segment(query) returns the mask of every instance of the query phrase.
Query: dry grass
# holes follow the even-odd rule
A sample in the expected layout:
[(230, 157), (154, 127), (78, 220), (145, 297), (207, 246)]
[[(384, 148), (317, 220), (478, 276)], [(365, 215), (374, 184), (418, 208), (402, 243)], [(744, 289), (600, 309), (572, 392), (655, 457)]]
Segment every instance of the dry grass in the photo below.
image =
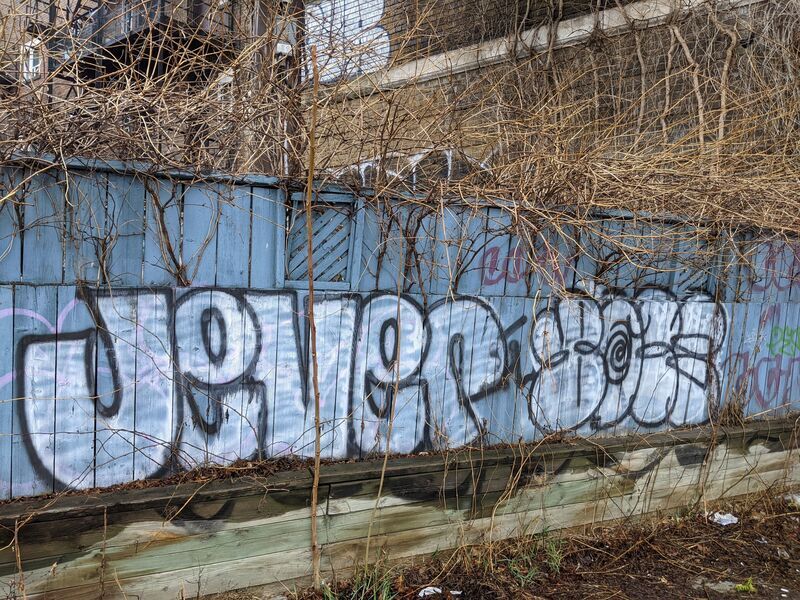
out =
[[(436, 82), (409, 81), (398, 89), (352, 86), (345, 80), (328, 82), (321, 100), (312, 102), (306, 72), (308, 57), (301, 27), (292, 56), (274, 55), (286, 20), (298, 4), (264, 15), (264, 33), (254, 37), (249, 25), (256, 6), (252, 2), (239, 5), (216, 50), (209, 50), (207, 34), (199, 27), (178, 29), (177, 20), (161, 36), (149, 35), (101, 73), (77, 69), (72, 60), (0, 97), (0, 166), (23, 152), (51, 156), (54, 164), (72, 156), (146, 160), (156, 170), (169, 167), (236, 172), (259, 171), (295, 178), (305, 175), (311, 104), (319, 104), (315, 177), (375, 187), (377, 197), (412, 192), (409, 203), (434, 208), (441, 199), (492, 202), (510, 215), (510, 229), (522, 238), (531, 268), (557, 288), (547, 261), (537, 259), (554, 235), (573, 242), (573, 253), (595, 256), (602, 245), (606, 271), (619, 263), (658, 271), (658, 256), (678, 247), (689, 248), (683, 267), (704, 271), (721, 249), (715, 240), (730, 240), (747, 231), (773, 230), (772, 236), (792, 237), (799, 229), (797, 129), (800, 118), (797, 29), (800, 2), (783, 0), (730, 9), (709, 1), (657, 28), (631, 22), (629, 31), (611, 35), (598, 30), (578, 46), (537, 48), (485, 69), (443, 76)], [(664, 234), (662, 230), (621, 238), (604, 231), (591, 216), (596, 210), (633, 210), (645, 225), (651, 217), (679, 214), (696, 226)], [(392, 38), (393, 56), (400, 57), (424, 35), (431, 54), (458, 42), (446, 33), (432, 34), (436, 6), (420, 13)], [(37, 18), (26, 5), (13, 3), (1, 16), (0, 64), (15, 64), (26, 27)], [(74, 59), (87, 49), (87, 42), (74, 34), (77, 23), (60, 17), (41, 37), (71, 47)], [(507, 14), (508, 30), (557, 25), (564, 20), (557, 10), (533, 20)], [(123, 56), (159, 52), (163, 47), (171, 59), (149, 72)], [(184, 41), (169, 47), (170, 36)]]
[[(705, 513), (698, 508), (673, 517), (667, 516), (611, 526), (594, 527), (583, 533), (553, 533), (464, 548), (411, 565), (374, 567), (350, 580), (336, 583), (333, 587), (318, 593), (311, 591), (299, 594), (299, 599), (350, 600), (404, 600), (418, 597), (419, 590), (429, 586), (440, 587), (444, 593), (433, 598), (487, 599), (582, 598), (711, 598), (742, 597), (735, 587), (751, 581), (755, 592), (747, 596), (754, 598), (791, 598), (800, 593), (800, 513), (797, 507), (789, 505), (775, 489), (755, 497), (716, 503), (707, 510), (731, 512), (740, 518), (739, 524), (723, 527), (709, 522)], [(460, 595), (450, 595), (449, 591), (459, 591)]]

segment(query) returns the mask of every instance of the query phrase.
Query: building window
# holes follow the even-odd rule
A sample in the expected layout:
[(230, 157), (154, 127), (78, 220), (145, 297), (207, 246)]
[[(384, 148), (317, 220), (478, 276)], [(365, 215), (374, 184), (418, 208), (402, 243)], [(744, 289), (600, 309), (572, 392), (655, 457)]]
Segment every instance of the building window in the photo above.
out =
[(233, 88), (234, 84), (234, 72), (232, 67), (224, 70), (216, 80), (216, 93), (217, 99), (220, 103), (229, 104), (233, 102), (235, 97)]
[[(381, 24), (384, 14), (384, 0), (318, 0), (307, 3), (305, 12), (306, 44), (310, 54), (311, 45), (317, 47), (320, 82), (327, 83), (360, 75), (378, 70), (388, 64), (390, 48), (389, 35)], [(311, 75), (311, 67), (309, 62), (306, 69), (307, 76)]]
[(24, 81), (31, 81), (38, 78), (44, 74), (44, 69), (43, 46), (42, 41), (38, 38), (33, 38), (22, 46), (22, 73)]

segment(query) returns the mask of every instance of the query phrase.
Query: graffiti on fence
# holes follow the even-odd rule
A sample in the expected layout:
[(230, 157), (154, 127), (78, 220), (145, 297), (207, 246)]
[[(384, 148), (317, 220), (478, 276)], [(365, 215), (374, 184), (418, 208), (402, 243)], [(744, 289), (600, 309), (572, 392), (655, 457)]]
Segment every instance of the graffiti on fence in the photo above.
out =
[(800, 353), (800, 327), (792, 327), (788, 326), (784, 327), (777, 326), (771, 328), (770, 337), (768, 346), (770, 355), (781, 355), (789, 357), (797, 357)]
[(795, 242), (771, 241), (759, 245), (756, 260), (755, 278), (752, 284), (752, 292), (787, 292), (796, 288), (800, 282), (800, 243)]
[[(726, 331), (724, 309), (702, 294), (679, 301), (667, 292), (653, 291), (630, 298), (607, 294), (596, 297), (574, 292), (533, 313), (500, 313), (491, 302), (476, 296), (445, 297), (423, 307), (415, 297), (392, 294), (324, 294), (315, 301), (323, 441), (326, 457), (361, 456), (380, 451), (411, 452), (494, 440), (531, 439), (556, 429), (604, 429), (627, 420), (648, 427), (702, 423), (719, 394), (718, 356)], [(162, 475), (166, 470), (288, 453), (307, 455), (314, 451), (305, 295), (287, 291), (262, 292), (213, 288), (184, 290), (161, 289), (88, 294), (84, 305), (96, 324), (79, 331), (58, 331), (21, 338), (17, 348), (16, 389), (20, 430), (37, 473), (61, 486), (81, 486), (89, 469), (98, 485)], [(522, 405), (520, 422), (499, 423), (494, 412)]]
[[(741, 401), (749, 402), (751, 398), (758, 412), (789, 407), (798, 400), (797, 383), (800, 379), (800, 340), (798, 327), (785, 324), (795, 316), (795, 305), (776, 303), (763, 304), (758, 321), (756, 338), (737, 351), (730, 352), (724, 363), (723, 372), (731, 377), (733, 395)], [(763, 351), (758, 351), (763, 344)]]
[(530, 256), (523, 246), (517, 244), (510, 248), (505, 245), (490, 244), (484, 249), (481, 255), (481, 280), (483, 285), (490, 286), (504, 282), (511, 283), (525, 282), (531, 273), (536, 274), (557, 289), (563, 289), (566, 281), (564, 273), (565, 269), (557, 251), (551, 248), (540, 248)]
[(531, 419), (541, 426), (559, 430), (563, 425), (591, 422), (595, 428), (613, 425), (629, 416), (638, 424), (648, 426), (665, 424), (678, 425), (701, 423), (708, 419), (709, 403), (719, 401), (719, 354), (727, 331), (725, 309), (704, 295), (693, 295), (681, 302), (668, 292), (659, 290), (645, 290), (631, 300), (623, 297), (561, 299), (538, 315), (533, 331), (531, 347), (534, 365), (531, 400), (540, 400), (531, 406)]

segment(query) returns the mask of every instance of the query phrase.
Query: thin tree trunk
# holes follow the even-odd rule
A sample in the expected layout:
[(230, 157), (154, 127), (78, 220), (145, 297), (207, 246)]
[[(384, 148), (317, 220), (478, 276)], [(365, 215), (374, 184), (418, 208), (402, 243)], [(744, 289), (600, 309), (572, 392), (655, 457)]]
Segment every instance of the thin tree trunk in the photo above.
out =
[(312, 203), (315, 160), (315, 133), (317, 114), (317, 101), (319, 81), (316, 52), (316, 46), (311, 46), (311, 60), (313, 72), (313, 88), (309, 142), (308, 170), (305, 206), (307, 237), (308, 283), (309, 288), (307, 314), (310, 330), (310, 344), (312, 368), (311, 373), (313, 386), (315, 418), (315, 444), (314, 467), (311, 503), (311, 537), (313, 581), (314, 588), (318, 590), (320, 586), (320, 550), (318, 541), (317, 518), (318, 495), (321, 447), (320, 398), (318, 376), (318, 367), (316, 341), (316, 328), (314, 314), (313, 239), (312, 214)]

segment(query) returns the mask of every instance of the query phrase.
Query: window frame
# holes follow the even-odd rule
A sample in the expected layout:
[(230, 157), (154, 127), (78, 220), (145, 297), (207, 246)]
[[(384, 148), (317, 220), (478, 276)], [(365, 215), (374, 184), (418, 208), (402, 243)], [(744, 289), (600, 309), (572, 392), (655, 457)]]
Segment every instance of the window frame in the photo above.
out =
[(45, 58), (43, 49), (44, 44), (41, 38), (34, 37), (22, 44), (21, 55), (21, 71), (22, 79), (27, 82), (32, 82), (44, 76), (45, 72)]

